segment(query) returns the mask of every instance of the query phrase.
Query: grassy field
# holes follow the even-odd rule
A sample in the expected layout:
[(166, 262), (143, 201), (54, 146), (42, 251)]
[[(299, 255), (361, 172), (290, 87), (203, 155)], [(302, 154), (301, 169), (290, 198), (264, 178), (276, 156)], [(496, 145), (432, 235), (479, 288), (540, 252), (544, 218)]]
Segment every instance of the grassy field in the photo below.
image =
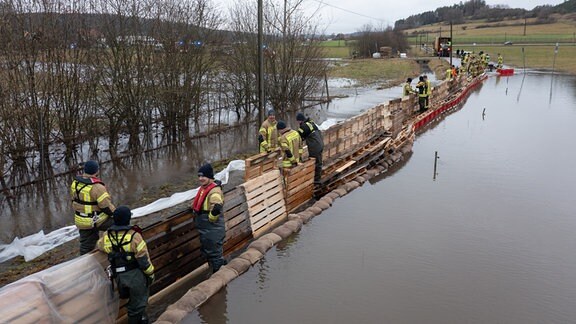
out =
[(420, 70), (419, 66), (414, 60), (400, 59), (397, 58), (393, 59), (364, 59), (346, 60), (335, 63), (329, 74), (330, 77), (352, 78), (357, 80), (362, 84), (367, 84), (377, 82), (386, 82), (386, 84), (397, 84), (402, 82), (408, 77), (414, 77), (418, 75)]
[(481, 50), (490, 54), (492, 61), (496, 62), (497, 54), (501, 53), (503, 57), (505, 65), (509, 65), (517, 68), (521, 68), (525, 67), (535, 69), (540, 69), (560, 71), (573, 74), (576, 74), (576, 60), (573, 58), (576, 57), (576, 46), (570, 45), (560, 45), (557, 54), (555, 54), (555, 46), (551, 44), (547, 45), (523, 45), (501, 46), (463, 46), (458, 48), (470, 51), (474, 51), (477, 53)]
[[(554, 16), (557, 22), (546, 24), (536, 24), (536, 18), (509, 20), (498, 22), (472, 21), (464, 24), (454, 25), (452, 27), (453, 46), (457, 46), (474, 43), (481, 44), (502, 44), (506, 41), (511, 41), (515, 43), (552, 43), (559, 42), (576, 44), (576, 15), (566, 15), (562, 16)], [(450, 36), (450, 26), (445, 24), (433, 24), (405, 31), (411, 44), (418, 44), (423, 43), (432, 44), (435, 37), (441, 35), (446, 36)]]
[[(556, 22), (548, 24), (534, 24), (536, 19), (526, 19), (509, 20), (498, 22), (474, 21), (459, 25), (454, 25), (452, 29), (453, 43), (453, 50), (458, 49), (477, 52), (482, 51), (490, 54), (491, 60), (495, 62), (499, 52), (503, 55), (505, 65), (521, 68), (541, 69), (559, 71), (576, 75), (576, 14), (571, 15), (555, 16)], [(429, 55), (419, 50), (420, 44), (425, 43), (432, 46), (435, 37), (441, 34), (445, 36), (449, 35), (449, 26), (444, 24), (434, 24), (420, 27), (416, 29), (406, 31), (407, 36), (418, 34), (418, 36), (409, 36), (409, 41), (413, 48), (409, 56), (424, 56)], [(323, 43), (326, 57), (343, 58), (350, 58), (352, 51), (350, 41), (328, 41)], [(349, 67), (347, 72), (354, 72), (363, 75), (368, 75), (369, 68), (358, 69), (358, 72)], [(396, 64), (395, 60), (375, 60), (377, 65)], [(556, 42), (560, 43), (558, 53), (554, 55)], [(502, 44), (506, 41), (512, 41), (513, 45), (506, 46)], [(413, 71), (406, 71), (405, 74), (409, 74)]]

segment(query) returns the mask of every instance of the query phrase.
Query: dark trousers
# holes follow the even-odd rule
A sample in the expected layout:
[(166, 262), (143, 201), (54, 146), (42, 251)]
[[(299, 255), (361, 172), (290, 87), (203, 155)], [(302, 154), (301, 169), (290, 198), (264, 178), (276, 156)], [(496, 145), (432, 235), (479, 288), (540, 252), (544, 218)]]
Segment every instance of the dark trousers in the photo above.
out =
[(129, 324), (144, 323), (143, 318), (147, 318), (145, 311), (147, 306), (149, 293), (146, 276), (140, 269), (134, 269), (123, 273), (119, 273), (116, 279), (119, 293), (121, 298), (127, 298), (129, 299), (126, 307)]
[(420, 96), (418, 101), (419, 105), (419, 112), (424, 112), (426, 109), (427, 97)]
[(98, 227), (95, 227), (91, 229), (80, 229), (79, 231), (80, 251), (80, 255), (86, 254), (90, 252), (95, 249), (97, 242), (99, 238), (99, 231), (105, 231), (113, 224), (113, 220), (110, 216), (103, 224)]
[(216, 222), (211, 223), (208, 218), (208, 213), (201, 213), (195, 217), (195, 225), (200, 235), (201, 251), (206, 257), (208, 262), (212, 268), (213, 273), (214, 272), (218, 271), (221, 266), (227, 264), (223, 256), (223, 247), (225, 236), (225, 230), (224, 215), (221, 214)]
[(322, 171), (322, 155), (323, 151), (315, 152), (309, 152), (310, 157), (316, 158), (315, 159), (315, 166), (314, 183), (318, 183), (318, 185), (321, 181)]

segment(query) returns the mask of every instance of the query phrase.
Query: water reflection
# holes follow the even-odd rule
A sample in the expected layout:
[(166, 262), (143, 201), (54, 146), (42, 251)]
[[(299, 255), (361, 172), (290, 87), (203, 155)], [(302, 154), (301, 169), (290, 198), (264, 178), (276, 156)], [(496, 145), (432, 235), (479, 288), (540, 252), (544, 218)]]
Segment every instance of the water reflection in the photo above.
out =
[[(137, 207), (152, 202), (153, 198), (144, 196), (144, 191), (157, 192), (167, 185), (185, 185), (191, 175), (195, 174), (198, 167), (204, 161), (211, 162), (221, 160), (230, 156), (256, 150), (257, 144), (254, 127), (240, 126), (223, 133), (191, 140), (179, 145), (170, 145), (163, 148), (101, 164), (101, 179), (106, 185), (116, 205), (125, 204)], [(69, 188), (72, 174), (45, 181), (44, 185), (26, 186), (16, 188), (11, 198), (2, 197), (0, 215), (1, 228), (0, 235), (0, 243), (10, 243), (15, 236), (23, 237), (42, 230), (46, 233), (64, 226), (74, 224), (71, 212)]]
[[(417, 137), (412, 154), (402, 168), (388, 174), (385, 181), (378, 177), (344, 197), (336, 200), (333, 206), (304, 226), (294, 243), (267, 252), (265, 277), (256, 266), (227, 286), (227, 323), (250, 323), (263, 322), (288, 323), (572, 323), (576, 315), (573, 303), (576, 298), (576, 225), (573, 202), (576, 178), (573, 166), (576, 156), (571, 140), (576, 136), (576, 97), (574, 93), (574, 77), (554, 75), (552, 100), (549, 104), (548, 86), (552, 76), (529, 74), (510, 77), (507, 85), (495, 77), (487, 80), (480, 91), (472, 94), (461, 110), (448, 116), (439, 124)], [(432, 182), (430, 175), (435, 150), (439, 152), (441, 177)], [(190, 315), (185, 323), (198, 323), (204, 320)], [(523, 88), (519, 101), (513, 94)], [(210, 306), (204, 305), (201, 312), (210, 312)], [(488, 118), (480, 118), (484, 109)], [(257, 281), (264, 277), (268, 284)]]

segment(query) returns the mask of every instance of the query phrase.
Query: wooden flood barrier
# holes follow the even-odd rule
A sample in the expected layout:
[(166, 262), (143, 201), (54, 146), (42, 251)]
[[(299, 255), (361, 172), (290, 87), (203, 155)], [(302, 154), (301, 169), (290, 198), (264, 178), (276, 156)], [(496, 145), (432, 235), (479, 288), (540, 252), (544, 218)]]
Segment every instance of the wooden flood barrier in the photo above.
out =
[[(414, 139), (414, 132), (447, 109), (460, 101), (473, 86), (481, 82), (474, 79), (472, 85), (450, 94), (448, 85), (441, 84), (435, 88), (437, 99), (428, 113), (413, 116), (415, 98), (406, 98), (395, 100), (388, 104), (379, 105), (349, 120), (336, 125), (324, 131), (324, 164), (320, 191), (313, 192), (314, 159), (310, 159), (293, 168), (279, 170), (278, 164), (279, 151), (257, 155), (246, 160), (245, 183), (233, 188), (224, 188), (224, 215), (227, 229), (224, 249), (226, 255), (244, 247), (253, 239), (266, 233), (287, 219), (287, 215), (309, 201), (316, 194), (323, 194), (364, 173), (371, 166), (387, 158), (401, 147)], [(156, 270), (156, 281), (151, 288), (152, 295), (202, 266), (206, 261), (200, 250), (200, 244), (191, 213), (188, 208), (144, 229), (143, 234), (147, 242), (151, 258)], [(0, 299), (0, 315), (4, 316), (7, 309), (2, 305), (23, 301), (19, 310), (11, 309), (8, 317), (15, 320), (9, 322), (43, 322), (42, 318), (52, 310), (49, 306), (36, 298), (43, 290), (33, 283), (27, 283)], [(100, 310), (81, 298), (90, 292), (90, 286), (73, 287), (48, 298), (66, 312), (78, 310), (84, 320), (93, 322)], [(108, 263), (103, 253), (94, 254), (103, 267)]]
[(244, 180), (246, 182), (274, 169), (278, 169), (278, 165), (280, 156), (280, 151), (278, 149), (270, 153), (261, 153), (252, 157), (245, 159), (245, 175)]
[(310, 159), (292, 168), (284, 169), (285, 192), (286, 208), (289, 211), (293, 211), (307, 202), (313, 197), (314, 191), (314, 185), (315, 159), (311, 157)]
[[(183, 276), (199, 267), (207, 261), (200, 251), (199, 235), (194, 225), (193, 216), (190, 210), (185, 210), (145, 229), (144, 234), (155, 270), (156, 281), (151, 287), (151, 295), (173, 283)], [(225, 255), (232, 252), (252, 238), (252, 233), (247, 212), (246, 198), (238, 187), (228, 189), (224, 188), (224, 214), (227, 232), (224, 244)]]
[(286, 221), (287, 213), (284, 193), (283, 180), (279, 170), (272, 170), (258, 177), (248, 181), (240, 185), (242, 188), (247, 201), (249, 216), (252, 230), (254, 237), (258, 237), (281, 222)]

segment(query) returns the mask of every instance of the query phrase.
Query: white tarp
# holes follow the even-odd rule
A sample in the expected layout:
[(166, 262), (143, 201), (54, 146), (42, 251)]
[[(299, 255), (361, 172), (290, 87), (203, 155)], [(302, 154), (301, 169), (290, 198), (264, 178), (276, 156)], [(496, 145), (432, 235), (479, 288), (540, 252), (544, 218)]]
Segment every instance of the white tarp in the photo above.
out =
[(118, 315), (119, 307), (118, 294), (112, 293), (110, 282), (105, 271), (94, 255), (84, 255), (82, 256), (31, 275), (0, 288), (0, 322), (7, 323), (115, 323)]
[[(43, 231), (37, 233), (23, 238), (16, 237), (11, 244), (7, 244), (0, 245), (0, 263), (20, 255), (24, 256), (25, 261), (27, 262), (54, 248), (78, 237), (78, 232), (75, 225), (70, 225), (51, 232), (45, 235)], [(148, 205), (133, 209), (133, 218), (141, 217), (179, 204), (193, 199), (198, 191), (198, 188), (186, 191), (187, 192), (176, 193), (168, 197), (160, 199)], [(228, 183), (229, 179), (229, 173), (232, 171), (243, 171), (245, 168), (245, 160), (232, 160), (225, 169), (219, 172), (215, 175), (215, 179), (222, 181), (222, 185)]]

